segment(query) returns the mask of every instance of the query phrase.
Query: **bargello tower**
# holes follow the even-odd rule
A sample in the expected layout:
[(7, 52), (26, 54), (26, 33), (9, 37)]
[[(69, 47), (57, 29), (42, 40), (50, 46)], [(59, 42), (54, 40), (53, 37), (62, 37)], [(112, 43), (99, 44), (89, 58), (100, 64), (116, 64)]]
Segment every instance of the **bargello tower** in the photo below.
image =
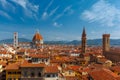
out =
[(109, 37), (110, 39), (110, 34), (103, 34), (103, 53), (106, 52), (110, 51), (110, 40)]
[(83, 29), (82, 36), (81, 41), (82, 39), (81, 43), (82, 53), (86, 53), (86, 42), (87, 44), (86, 39), (86, 32), (84, 27)]

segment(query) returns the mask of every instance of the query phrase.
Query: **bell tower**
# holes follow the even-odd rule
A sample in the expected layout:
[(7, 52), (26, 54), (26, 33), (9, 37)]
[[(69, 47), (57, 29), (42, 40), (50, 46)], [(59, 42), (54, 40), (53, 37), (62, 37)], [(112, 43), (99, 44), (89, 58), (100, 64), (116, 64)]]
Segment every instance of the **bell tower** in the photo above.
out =
[(86, 32), (84, 27), (83, 29), (82, 36), (81, 41), (82, 39), (81, 43), (82, 53), (86, 53)]
[(18, 46), (18, 33), (16, 32), (14, 32), (14, 40), (13, 45), (16, 49)]
[(109, 37), (110, 39), (110, 34), (103, 34), (103, 52), (106, 52), (110, 50), (110, 40)]

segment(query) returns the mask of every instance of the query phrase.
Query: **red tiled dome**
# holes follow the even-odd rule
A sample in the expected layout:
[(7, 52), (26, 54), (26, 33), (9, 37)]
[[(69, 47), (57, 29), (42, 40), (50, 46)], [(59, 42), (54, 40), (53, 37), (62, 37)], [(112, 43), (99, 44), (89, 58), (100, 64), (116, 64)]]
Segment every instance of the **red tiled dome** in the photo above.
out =
[(41, 33), (37, 32), (36, 33), (33, 37), (32, 41), (36, 41), (43, 40), (43, 37), (39, 34)]

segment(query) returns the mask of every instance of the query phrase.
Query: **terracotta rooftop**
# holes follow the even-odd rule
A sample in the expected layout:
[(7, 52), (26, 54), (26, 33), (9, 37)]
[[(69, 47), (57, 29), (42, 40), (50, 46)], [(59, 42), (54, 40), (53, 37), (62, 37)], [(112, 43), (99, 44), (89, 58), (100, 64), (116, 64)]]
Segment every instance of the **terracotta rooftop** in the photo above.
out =
[(79, 69), (82, 67), (80, 66), (67, 66), (65, 70), (68, 70), (79, 71)]
[(107, 69), (96, 69), (98, 70), (94, 70), (88, 74), (95, 80), (117, 80), (118, 77), (120, 77), (109, 70)]
[(71, 76), (67, 76), (65, 77), (66, 79), (64, 80), (80, 80), (78, 77), (74, 76), (75, 77)]
[(58, 73), (59, 71), (57, 66), (55, 66), (49, 65), (51, 66), (46, 66), (45, 69), (45, 73)]
[(0, 51), (0, 54), (7, 54), (7, 51), (5, 49), (4, 51)]
[(35, 64), (31, 63), (30, 63), (26, 61), (23, 62), (23, 64), (22, 62), (20, 67), (45, 67), (45, 64), (43, 63), (33, 63)]
[(0, 61), (0, 65), (5, 66), (7, 65), (7, 62), (3, 61)]
[(110, 69), (114, 71), (120, 72), (120, 66), (114, 66)]
[(8, 64), (5, 69), (8, 70), (18, 70), (20, 66), (18, 63), (11, 63), (13, 64)]
[(37, 53), (39, 54), (29, 54), (30, 57), (35, 58), (49, 58), (49, 55), (41, 54)]

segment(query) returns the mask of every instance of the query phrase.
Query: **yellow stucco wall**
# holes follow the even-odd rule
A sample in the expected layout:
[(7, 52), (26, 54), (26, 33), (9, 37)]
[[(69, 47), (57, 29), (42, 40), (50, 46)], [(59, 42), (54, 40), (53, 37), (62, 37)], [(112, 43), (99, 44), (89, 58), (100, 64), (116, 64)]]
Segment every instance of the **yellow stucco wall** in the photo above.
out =
[[(8, 80), (8, 78), (13, 78), (17, 80), (21, 77), (21, 74), (18, 74), (17, 72), (22, 72), (20, 70), (6, 70), (6, 80)], [(12, 74), (8, 74), (8, 72), (11, 72)], [(13, 73), (14, 73), (14, 74)], [(16, 74), (15, 74), (16, 73)]]

